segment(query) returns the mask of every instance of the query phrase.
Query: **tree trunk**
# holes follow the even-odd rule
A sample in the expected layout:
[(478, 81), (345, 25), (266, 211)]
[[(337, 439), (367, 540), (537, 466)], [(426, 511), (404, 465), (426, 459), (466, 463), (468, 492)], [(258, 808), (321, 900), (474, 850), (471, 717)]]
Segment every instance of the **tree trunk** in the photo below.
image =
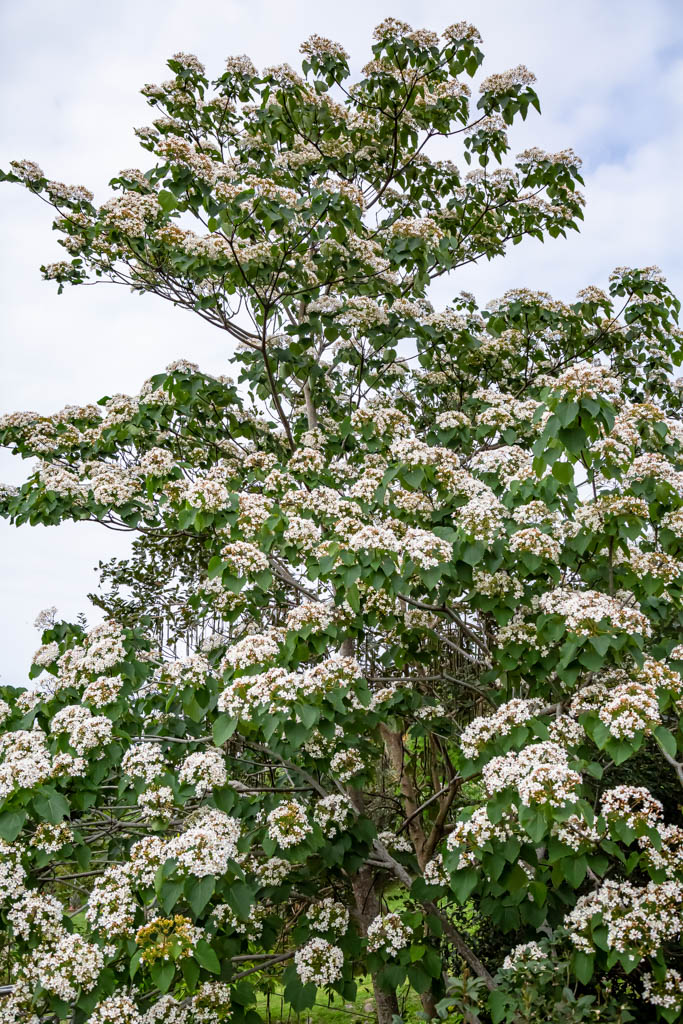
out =
[(373, 974), (372, 979), (377, 1017), (378, 1024), (391, 1024), (393, 1016), (399, 1014), (399, 1007), (395, 991), (388, 992), (381, 988), (377, 981), (377, 976)]
[[(380, 901), (374, 886), (374, 877), (372, 869), (365, 866), (352, 878), (352, 883), (355, 905), (355, 915), (361, 927), (362, 933), (366, 935), (369, 924), (381, 911)], [(399, 1013), (398, 1003), (395, 991), (389, 992), (379, 986), (377, 975), (373, 974), (372, 979), (378, 1024), (391, 1024), (393, 1016)]]
[(420, 999), (424, 1014), (430, 1019), (437, 1018), (436, 1007), (436, 1001), (432, 993), (428, 991), (421, 994)]

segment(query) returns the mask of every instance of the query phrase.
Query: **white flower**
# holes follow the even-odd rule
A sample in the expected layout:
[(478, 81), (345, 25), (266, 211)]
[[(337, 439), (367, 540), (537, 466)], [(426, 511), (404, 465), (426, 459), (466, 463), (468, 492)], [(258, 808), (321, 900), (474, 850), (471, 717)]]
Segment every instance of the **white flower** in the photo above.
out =
[(178, 773), (179, 782), (188, 783), (194, 785), (197, 796), (203, 796), (213, 788), (220, 788), (224, 786), (227, 780), (227, 773), (225, 765), (225, 759), (221, 751), (212, 748), (202, 751), (198, 751), (187, 756), (181, 764)]
[(337, 752), (331, 759), (330, 764), (331, 771), (336, 774), (341, 782), (346, 782), (362, 771), (365, 766), (362, 757), (353, 750), (348, 749)]
[(399, 915), (394, 913), (389, 913), (375, 917), (368, 927), (367, 931), (368, 947), (369, 952), (381, 951), (390, 956), (395, 956), (400, 950), (408, 945), (413, 931), (411, 927), (403, 923)]
[(329, 897), (309, 907), (307, 917), (309, 926), (313, 931), (332, 933), (336, 935), (342, 935), (347, 931), (349, 920), (349, 913), (344, 905)]
[(296, 845), (303, 841), (311, 832), (312, 828), (308, 820), (304, 806), (296, 800), (289, 800), (280, 804), (267, 815), (268, 836), (283, 848), (288, 848)]
[(148, 784), (152, 782), (166, 770), (166, 763), (162, 752), (158, 744), (151, 742), (131, 746), (124, 755), (121, 762), (121, 771), (132, 778), (142, 779)]
[(313, 819), (320, 827), (327, 838), (332, 838), (347, 825), (353, 814), (353, 807), (348, 797), (342, 796), (330, 795), (319, 800), (314, 807)]
[(297, 972), (303, 984), (311, 982), (318, 986), (323, 986), (332, 984), (341, 978), (344, 961), (344, 955), (340, 949), (321, 938), (316, 937), (304, 946), (297, 950), (294, 959)]

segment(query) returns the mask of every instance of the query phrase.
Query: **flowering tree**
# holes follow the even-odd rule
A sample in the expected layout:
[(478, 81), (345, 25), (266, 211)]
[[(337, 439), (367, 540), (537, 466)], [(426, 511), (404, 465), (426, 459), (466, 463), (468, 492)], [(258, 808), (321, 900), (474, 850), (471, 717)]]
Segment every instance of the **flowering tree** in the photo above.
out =
[[(523, 67), (483, 79), (475, 112), (463, 76), (475, 77), (483, 60), (475, 28), (458, 23), (439, 37), (389, 19), (376, 29), (373, 58), (353, 85), (342, 47), (315, 36), (303, 45), (303, 79), (286, 65), (258, 73), (246, 57), (233, 58), (211, 84), (197, 57), (175, 54), (170, 81), (143, 90), (160, 117), (136, 134), (155, 160), (149, 171), (125, 170), (111, 181), (116, 194), (98, 208), (88, 190), (48, 180), (36, 164), (21, 160), (3, 175), (54, 205), (68, 260), (42, 268), (59, 285), (106, 280), (160, 296), (197, 314), (235, 339), (235, 382), (181, 360), (146, 382), (137, 397), (118, 395), (47, 417), (25, 412), (2, 417), (2, 443), (39, 464), (20, 489), (2, 491), (2, 513), (17, 525), (87, 519), (136, 533), (132, 560), (104, 567), (106, 620), (94, 628), (48, 620), (26, 690), (5, 689), (0, 707), (0, 894), (5, 932), (2, 1024), (66, 1019), (94, 1024), (258, 1022), (257, 996), (278, 981), (294, 1012), (310, 1008), (318, 997), (353, 998), (358, 974), (372, 975), (380, 1024), (398, 1012), (397, 990), (410, 987), (431, 1016), (462, 1013), (468, 1022), (678, 1020), (683, 910), (683, 829), (675, 823), (683, 775), (683, 645), (683, 423), (673, 368), (683, 357), (676, 303), (656, 268), (615, 270), (607, 292), (588, 286), (571, 305), (521, 288), (480, 310), (467, 293), (437, 312), (426, 298), (430, 281), (466, 263), (502, 254), (510, 241), (565, 233), (581, 217), (578, 158), (528, 149), (506, 168), (506, 127), (538, 101)], [(469, 174), (435, 156), (458, 137)]]

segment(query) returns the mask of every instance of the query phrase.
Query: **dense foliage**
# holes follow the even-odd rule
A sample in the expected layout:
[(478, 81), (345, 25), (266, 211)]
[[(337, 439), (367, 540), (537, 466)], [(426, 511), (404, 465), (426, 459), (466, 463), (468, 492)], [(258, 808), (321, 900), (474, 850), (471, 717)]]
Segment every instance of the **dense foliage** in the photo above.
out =
[[(483, 58), (476, 29), (459, 23), (439, 37), (389, 19), (376, 29), (373, 58), (353, 85), (342, 47), (315, 36), (303, 45), (303, 79), (286, 65), (258, 73), (246, 57), (232, 58), (214, 83), (195, 56), (176, 54), (170, 81), (143, 90), (160, 116), (137, 134), (155, 161), (148, 172), (128, 168), (113, 179), (114, 196), (98, 208), (86, 188), (50, 181), (32, 161), (18, 161), (5, 175), (54, 205), (68, 260), (42, 268), (58, 284), (108, 280), (169, 299), (236, 338), (234, 378), (209, 376), (182, 360), (147, 381), (137, 396), (116, 395), (50, 416), (14, 412), (0, 420), (1, 443), (37, 464), (20, 490), (3, 489), (1, 512), (17, 525), (89, 520), (137, 532), (131, 559), (103, 566), (105, 622), (94, 627), (47, 620), (27, 690), (5, 690), (0, 705), (0, 893), (5, 933), (2, 1024), (68, 1019), (77, 1024), (257, 1023), (256, 995), (279, 984), (295, 1012), (321, 998), (353, 999), (356, 976), (372, 975), (380, 1024), (397, 1012), (396, 991), (407, 985), (421, 995), (427, 1014), (484, 1022), (678, 1020), (682, 1001), (683, 837), (677, 802), (683, 778), (683, 422), (675, 369), (683, 357), (677, 305), (657, 268), (615, 270), (607, 292), (590, 285), (570, 304), (520, 288), (482, 309), (464, 292), (442, 311), (427, 300), (430, 281), (469, 262), (502, 254), (510, 241), (565, 233), (581, 217), (579, 158), (529, 149), (506, 168), (506, 127), (538, 102), (525, 67), (484, 78), (475, 110), (463, 77), (476, 77)], [(449, 160), (459, 134), (468, 174)]]

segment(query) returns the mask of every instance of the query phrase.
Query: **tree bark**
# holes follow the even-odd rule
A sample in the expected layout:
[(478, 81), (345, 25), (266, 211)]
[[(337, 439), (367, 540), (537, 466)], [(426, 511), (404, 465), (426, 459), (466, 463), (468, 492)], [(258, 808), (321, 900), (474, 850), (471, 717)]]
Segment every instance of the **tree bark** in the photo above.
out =
[[(355, 915), (361, 927), (363, 934), (366, 935), (369, 924), (381, 911), (380, 901), (374, 885), (374, 874), (371, 868), (364, 865), (352, 879), (352, 886), (355, 904)], [(372, 974), (372, 979), (378, 1024), (391, 1024), (393, 1016), (399, 1013), (398, 1002), (395, 991), (387, 991), (381, 988), (376, 974)]]

